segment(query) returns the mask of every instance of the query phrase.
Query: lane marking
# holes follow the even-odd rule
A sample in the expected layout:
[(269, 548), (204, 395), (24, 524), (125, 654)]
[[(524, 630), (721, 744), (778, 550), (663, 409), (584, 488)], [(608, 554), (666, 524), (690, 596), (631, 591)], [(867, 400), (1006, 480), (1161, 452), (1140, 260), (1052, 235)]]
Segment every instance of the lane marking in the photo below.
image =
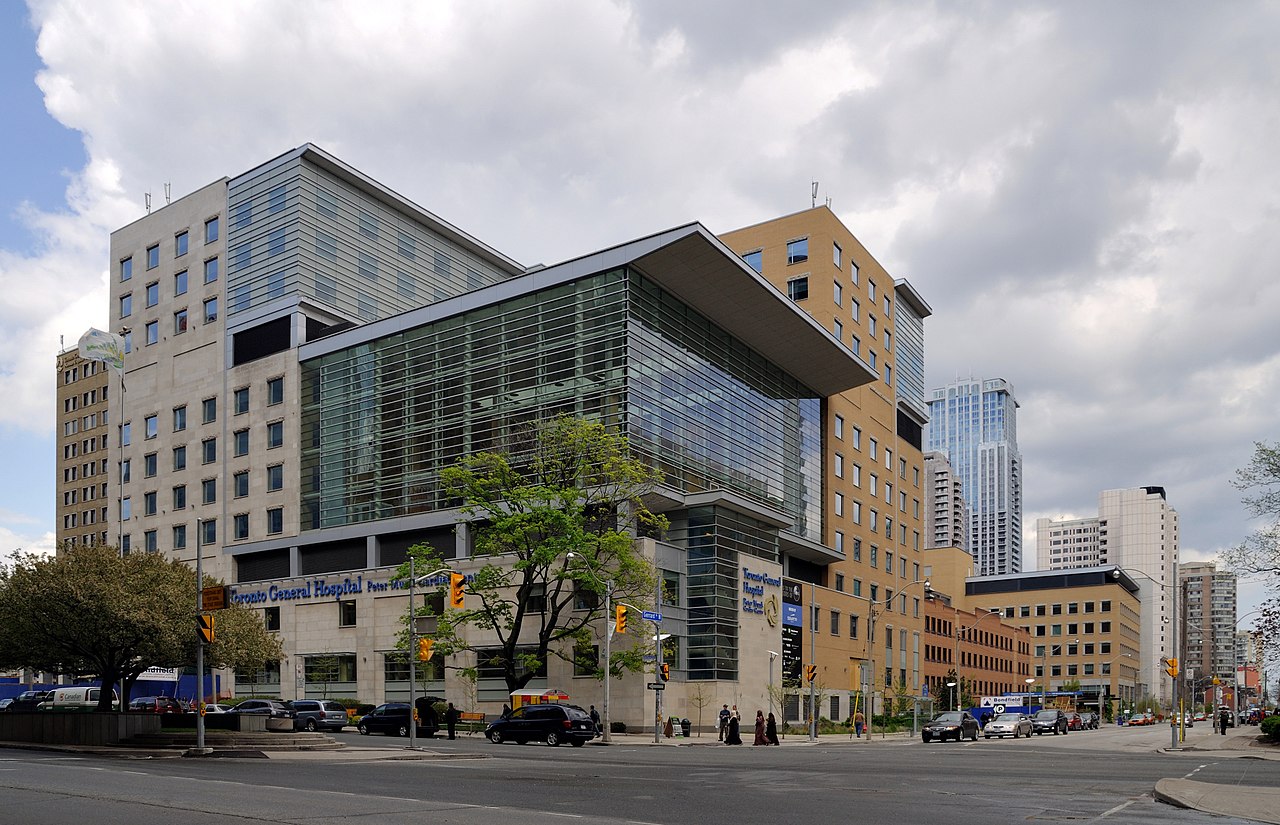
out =
[(1133, 804), (1134, 804), (1134, 800), (1130, 800), (1115, 806), (1096, 817), (1095, 821), (1107, 818), (1113, 814), (1123, 810)]

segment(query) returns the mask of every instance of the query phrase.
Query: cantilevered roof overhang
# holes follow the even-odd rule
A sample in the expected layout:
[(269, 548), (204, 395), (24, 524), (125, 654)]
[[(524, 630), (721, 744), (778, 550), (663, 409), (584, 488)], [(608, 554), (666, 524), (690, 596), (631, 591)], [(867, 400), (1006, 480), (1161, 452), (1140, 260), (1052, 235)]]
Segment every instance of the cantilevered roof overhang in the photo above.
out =
[(877, 374), (826, 330), (732, 252), (701, 224), (692, 223), (541, 269), (475, 291), (329, 336), (302, 346), (299, 356), (306, 360), (619, 267), (631, 266), (820, 395), (829, 396), (876, 380)]

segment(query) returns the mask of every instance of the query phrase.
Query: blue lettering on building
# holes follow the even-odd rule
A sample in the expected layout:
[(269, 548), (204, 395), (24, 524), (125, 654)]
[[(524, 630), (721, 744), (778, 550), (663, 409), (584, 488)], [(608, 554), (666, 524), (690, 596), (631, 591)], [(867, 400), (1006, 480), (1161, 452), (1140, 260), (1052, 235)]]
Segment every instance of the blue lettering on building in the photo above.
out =
[(743, 581), (742, 590), (741, 611), (763, 616), (765, 610), (764, 601), (766, 587), (781, 587), (782, 579), (768, 574), (743, 567), (742, 572)]

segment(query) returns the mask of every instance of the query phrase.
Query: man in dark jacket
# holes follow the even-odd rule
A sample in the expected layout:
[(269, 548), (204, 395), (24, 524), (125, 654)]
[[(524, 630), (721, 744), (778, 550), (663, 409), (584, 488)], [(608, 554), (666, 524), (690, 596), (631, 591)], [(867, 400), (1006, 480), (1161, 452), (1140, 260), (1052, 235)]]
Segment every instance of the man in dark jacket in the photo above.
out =
[(444, 713), (444, 719), (447, 730), (447, 737), (450, 741), (455, 739), (455, 732), (456, 724), (459, 718), (459, 713), (455, 708), (452, 702), (449, 702), (447, 708)]

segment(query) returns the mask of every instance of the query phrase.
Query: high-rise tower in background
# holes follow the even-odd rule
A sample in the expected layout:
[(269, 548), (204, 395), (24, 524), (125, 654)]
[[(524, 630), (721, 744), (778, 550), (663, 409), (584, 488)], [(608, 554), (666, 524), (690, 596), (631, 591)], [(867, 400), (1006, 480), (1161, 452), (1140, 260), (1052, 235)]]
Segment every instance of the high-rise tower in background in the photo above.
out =
[(964, 500), (969, 509), (969, 526), (966, 550), (973, 556), (978, 575), (996, 575), (1022, 572), (1022, 460), (1017, 444), (1016, 412), (1018, 407), (1012, 385), (1003, 378), (960, 380), (932, 392), (929, 401), (927, 449), (945, 454), (963, 486)]
[(1235, 684), (1237, 661), (1236, 645), (1237, 595), (1236, 575), (1220, 569), (1212, 562), (1188, 562), (1179, 565), (1179, 580), (1182, 586), (1184, 611), (1180, 620), (1184, 636), (1181, 645), (1184, 670), (1199, 686), (1215, 677), (1223, 684)]

